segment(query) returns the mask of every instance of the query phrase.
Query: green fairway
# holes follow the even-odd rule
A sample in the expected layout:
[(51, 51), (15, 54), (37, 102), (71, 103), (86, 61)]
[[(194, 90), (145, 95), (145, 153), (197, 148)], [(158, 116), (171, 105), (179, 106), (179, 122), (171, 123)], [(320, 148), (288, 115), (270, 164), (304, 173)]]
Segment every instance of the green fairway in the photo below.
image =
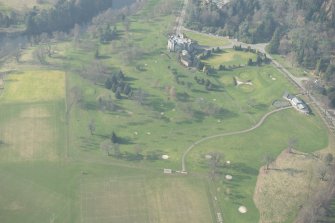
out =
[(205, 60), (203, 60), (204, 63), (209, 65), (212, 67), (217, 68), (221, 65), (229, 66), (230, 65), (237, 65), (235, 66), (243, 65), (241, 66), (247, 65), (249, 59), (251, 59), (255, 61), (257, 55), (249, 52), (245, 52), (237, 51), (231, 49), (229, 50), (225, 50), (221, 53), (213, 53), (213, 54), (209, 59)]
[(192, 39), (193, 40), (197, 41), (199, 45), (209, 47), (220, 47), (225, 46), (230, 44), (230, 40), (228, 38), (218, 37), (213, 35), (201, 34), (191, 31), (186, 31), (183, 33), (185, 33), (187, 37)]

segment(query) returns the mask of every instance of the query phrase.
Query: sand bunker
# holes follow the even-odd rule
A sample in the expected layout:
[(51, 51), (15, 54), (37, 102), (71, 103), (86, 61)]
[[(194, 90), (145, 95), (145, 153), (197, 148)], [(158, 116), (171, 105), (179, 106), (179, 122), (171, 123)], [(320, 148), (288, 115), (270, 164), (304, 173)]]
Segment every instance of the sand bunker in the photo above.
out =
[(212, 157), (213, 156), (208, 154), (206, 155), (205, 156), (206, 159), (211, 159)]
[(252, 80), (244, 81), (246, 82), (239, 80), (239, 79), (235, 77), (234, 80), (235, 78), (236, 86), (243, 85), (252, 85), (254, 84), (250, 81)]
[(170, 158), (169, 157), (168, 155), (162, 155), (162, 159), (166, 160)]
[(240, 206), (238, 209), (239, 212), (242, 213), (246, 213), (247, 212), (247, 208), (244, 206)]
[(227, 175), (226, 174), (225, 179), (230, 180), (232, 180), (233, 177), (231, 175)]

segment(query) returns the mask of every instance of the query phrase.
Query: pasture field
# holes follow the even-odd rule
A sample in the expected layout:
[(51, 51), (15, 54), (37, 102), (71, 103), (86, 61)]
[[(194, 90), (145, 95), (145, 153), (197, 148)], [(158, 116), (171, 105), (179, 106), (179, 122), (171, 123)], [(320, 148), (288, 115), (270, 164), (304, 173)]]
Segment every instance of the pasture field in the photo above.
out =
[(65, 95), (65, 76), (64, 72), (57, 71), (43, 70), (27, 70), (27, 71), (15, 73), (8, 76), (5, 80), (6, 86), (5, 85), (6, 90), (4, 92), (0, 97), (1, 102), (19, 102), (23, 103), (30, 102), (38, 102), (59, 100), (64, 99)]
[(55, 160), (65, 155), (64, 113), (65, 109), (65, 90), (64, 92), (65, 84), (64, 73), (59, 71), (34, 70), (11, 74), (5, 78), (5, 89), (0, 97), (0, 133), (1, 143), (0, 148), (1, 160), (8, 161), (37, 160)]
[(80, 188), (81, 212), (82, 222), (113, 222), (117, 223), (132, 222), (161, 223), (170, 223), (195, 222), (199, 223), (206, 222), (213, 222), (211, 218), (211, 213), (205, 186), (201, 181), (178, 177), (172, 177), (149, 178), (139, 176), (137, 177), (126, 177), (95, 180), (90, 179), (88, 182), (83, 181)]
[(226, 65), (224, 66), (234, 65), (238, 66), (239, 65), (243, 65), (241, 66), (247, 65), (249, 58), (251, 58), (254, 62), (256, 59), (256, 54), (251, 53), (249, 52), (245, 53), (247, 52), (236, 51), (231, 49), (229, 50), (224, 50), (223, 52), (219, 53), (213, 53), (213, 54), (209, 59), (205, 60), (203, 60), (204, 63), (209, 65), (212, 67), (217, 69), (220, 65)]
[[(242, 130), (252, 127), (266, 114), (275, 109), (272, 102), (282, 98), (284, 91), (299, 93), (274, 67), (267, 65), (256, 67), (243, 67), (225, 71), (217, 71), (209, 75), (194, 69), (185, 68), (178, 62), (177, 55), (166, 51), (167, 39), (176, 18), (171, 12), (166, 16), (148, 14), (161, 0), (150, 0), (141, 12), (131, 17), (128, 31), (123, 24), (117, 24), (119, 38), (107, 44), (100, 44), (98, 40), (84, 34), (78, 42), (72, 40), (54, 43), (55, 54), (46, 60), (51, 67), (57, 67), (58, 71), (46, 70), (46, 66), (37, 63), (29, 57), (32, 47), (23, 52), (22, 62), (15, 65), (20, 72), (9, 75), (5, 81), (5, 88), (0, 97), (0, 178), (0, 190), (5, 192), (0, 197), (0, 222), (110, 222), (121, 223), (136, 222), (141, 223), (216, 222), (218, 209), (226, 222), (242, 223), (259, 222), (260, 214), (253, 201), (254, 190), (264, 154), (279, 155), (286, 147), (290, 138), (298, 139), (297, 150), (310, 153), (326, 148), (328, 141), (327, 131), (319, 117), (315, 115), (305, 116), (292, 109), (273, 114), (260, 127), (249, 133), (213, 139), (197, 145), (186, 158), (188, 175), (163, 175), (163, 168), (181, 170), (181, 157), (185, 150), (199, 139), (216, 134)], [(104, 87), (105, 79), (120, 69), (125, 73), (125, 81), (134, 89), (134, 96), (130, 99), (124, 95), (118, 100), (112, 91)], [(251, 54), (227, 50), (223, 54), (205, 61), (215, 66), (222, 64), (246, 64)], [(215, 182), (208, 179), (209, 163), (204, 157), (211, 152), (220, 152), (224, 154), (223, 161), (229, 160), (232, 164), (221, 168)], [(72, 88), (80, 89), (82, 96), (66, 116), (65, 101), (70, 99)], [(113, 131), (118, 137), (121, 158), (115, 158), (116, 150), (108, 151)], [(196, 78), (210, 81), (213, 85), (211, 90), (196, 82)], [(217, 41), (197, 33), (199, 40), (211, 43)], [(241, 204), (248, 208), (247, 214), (240, 214), (237, 209)], [(97, 79), (94, 75), (100, 72), (97, 66), (108, 71)], [(91, 122), (96, 126), (93, 134), (88, 130)], [(227, 173), (234, 177), (230, 182), (224, 178)], [(110, 102), (109, 107), (102, 104), (101, 99)], [(162, 154), (170, 156), (166, 161), (161, 158)], [(93, 54), (99, 48), (99, 58)], [(236, 79), (243, 83), (237, 86)]]
[[(0, 200), (0, 222), (16, 222), (82, 222), (80, 208), (80, 194), (81, 182), (85, 181), (87, 177), (92, 177), (100, 179), (127, 177), (135, 177), (144, 173), (138, 169), (125, 167), (121, 167), (117, 165), (93, 163), (88, 163), (68, 162), (64, 161), (51, 162), (47, 161), (21, 162), (14, 163), (1, 162), (0, 167), (0, 175), (1, 179), (0, 184), (1, 193)], [(97, 182), (92, 180), (91, 182)]]
[(190, 38), (193, 40), (197, 41), (200, 46), (209, 47), (216, 47), (220, 46), (220, 47), (228, 45), (231, 43), (229, 39), (227, 38), (218, 37), (213, 35), (201, 34), (195, 32), (189, 31), (184, 31), (184, 32), (188, 38)]
[(65, 139), (64, 102), (45, 102), (47, 103), (7, 104), (0, 103), (0, 136), (1, 140), (0, 151), (0, 160), (4, 161), (47, 160), (53, 161), (65, 157), (66, 148), (65, 147)]

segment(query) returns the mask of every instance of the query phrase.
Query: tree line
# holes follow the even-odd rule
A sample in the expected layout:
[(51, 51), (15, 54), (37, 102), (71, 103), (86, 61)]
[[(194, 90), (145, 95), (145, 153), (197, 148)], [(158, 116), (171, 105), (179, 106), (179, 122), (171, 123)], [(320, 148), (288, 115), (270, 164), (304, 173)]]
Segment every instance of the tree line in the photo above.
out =
[(81, 24), (89, 22), (92, 18), (101, 12), (108, 9), (112, 7), (113, 1), (111, 0), (94, 0), (96, 1), (88, 0), (59, 0), (55, 5), (55, 6), (49, 9), (45, 9), (41, 10), (36, 7), (29, 11), (26, 18), (26, 33), (29, 35), (35, 35), (43, 33), (51, 33), (55, 31), (61, 31), (66, 32), (73, 28), (75, 24)]

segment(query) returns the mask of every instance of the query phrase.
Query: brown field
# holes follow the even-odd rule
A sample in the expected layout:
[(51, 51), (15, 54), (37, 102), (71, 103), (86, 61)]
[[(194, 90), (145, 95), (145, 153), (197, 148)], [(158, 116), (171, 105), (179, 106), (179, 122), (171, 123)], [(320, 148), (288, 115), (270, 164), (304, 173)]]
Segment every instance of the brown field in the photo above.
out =
[(288, 153), (287, 151), (283, 151), (277, 158), (268, 171), (265, 171), (264, 167), (260, 168), (260, 173), (258, 177), (254, 195), (254, 200), (256, 205), (260, 212), (260, 223), (272, 223), (292, 221), (299, 208), (303, 206), (309, 196), (322, 182), (318, 177), (316, 173), (316, 169), (323, 161), (307, 154), (296, 152), (298, 153)]

